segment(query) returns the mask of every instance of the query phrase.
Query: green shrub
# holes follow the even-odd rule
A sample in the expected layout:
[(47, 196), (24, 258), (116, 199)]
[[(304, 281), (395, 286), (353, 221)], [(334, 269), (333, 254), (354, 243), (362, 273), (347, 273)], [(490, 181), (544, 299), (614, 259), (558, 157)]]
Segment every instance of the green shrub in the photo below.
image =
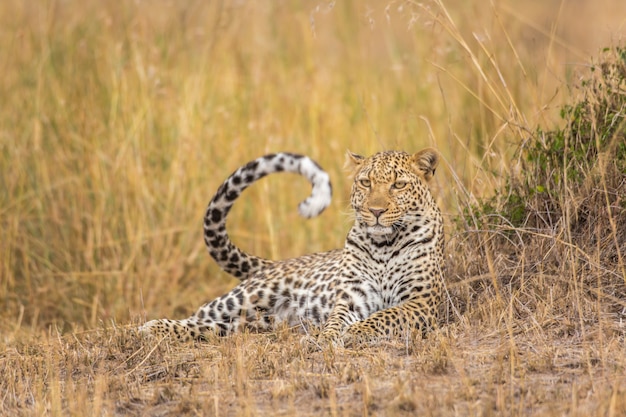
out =
[(515, 227), (554, 228), (568, 210), (574, 215), (576, 222), (580, 222), (589, 210), (588, 204), (600, 204), (615, 210), (610, 214), (623, 217), (626, 204), (624, 186), (626, 175), (626, 48), (617, 47), (604, 49), (599, 64), (592, 65), (589, 75), (580, 82), (580, 100), (574, 104), (563, 106), (560, 113), (565, 123), (562, 128), (548, 131), (539, 128), (522, 144), (518, 152), (519, 170), (507, 178), (503, 187), (495, 196), (468, 209), (465, 214), (477, 227), (510, 225)]

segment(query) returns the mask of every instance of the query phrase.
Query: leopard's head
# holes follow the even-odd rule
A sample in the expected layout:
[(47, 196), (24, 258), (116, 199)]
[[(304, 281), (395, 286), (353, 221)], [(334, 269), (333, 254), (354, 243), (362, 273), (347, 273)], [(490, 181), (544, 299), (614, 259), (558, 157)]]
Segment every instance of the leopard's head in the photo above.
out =
[(413, 155), (398, 151), (384, 151), (367, 158), (352, 153), (348, 153), (348, 164), (352, 169), (354, 180), (351, 193), (351, 204), (356, 216), (356, 222), (364, 227), (369, 235), (380, 236), (389, 235), (399, 228), (414, 222), (417, 217), (422, 215), (435, 205), (427, 184), (434, 174), (437, 166), (439, 157), (435, 149), (427, 148)]

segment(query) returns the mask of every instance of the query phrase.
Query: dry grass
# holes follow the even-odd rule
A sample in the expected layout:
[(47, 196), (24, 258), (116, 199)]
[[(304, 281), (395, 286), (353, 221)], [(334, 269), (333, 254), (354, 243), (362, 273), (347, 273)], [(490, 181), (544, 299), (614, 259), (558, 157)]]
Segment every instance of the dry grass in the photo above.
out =
[[(589, 58), (623, 34), (626, 5), (622, 0), (518, 3), (451, 0), (423, 2), (256, 2), (51, 0), (41, 3), (0, 1), (0, 300), (0, 414), (7, 415), (328, 415), (626, 415), (626, 367), (623, 217), (611, 216), (625, 184), (600, 174), (602, 187), (565, 188), (560, 203), (566, 220), (557, 228), (491, 228), (480, 218), (461, 231), (453, 220), (490, 195), (519, 167), (513, 151), (541, 125), (547, 130), (558, 124), (559, 105), (579, 93), (570, 88), (588, 69)], [(443, 327), (426, 339), (385, 343), (365, 349), (307, 353), (300, 348), (299, 335), (285, 328), (269, 335), (239, 335), (198, 345), (157, 344), (139, 338), (132, 328), (147, 317), (183, 317), (235, 284), (209, 260), (200, 235), (203, 209), (222, 179), (239, 165), (266, 152), (285, 150), (309, 154), (330, 172), (337, 193), (331, 208), (319, 218), (305, 222), (296, 217), (295, 205), (307, 190), (278, 175), (253, 187), (234, 209), (229, 227), (236, 241), (251, 252), (276, 259), (340, 246), (350, 223), (346, 206), (349, 185), (342, 170), (345, 149), (367, 154), (386, 148), (417, 149), (435, 145), (446, 161), (437, 174), (435, 191), (448, 218), (449, 305)], [(576, 214), (582, 207), (587, 215), (586, 230), (596, 239), (581, 243)]]
[(517, 330), (512, 336), (506, 325), (494, 326), (487, 331), (485, 326), (463, 324), (449, 326), (426, 339), (402, 343), (386, 343), (363, 350), (330, 351), (307, 354), (300, 348), (299, 337), (290, 331), (280, 331), (272, 335), (237, 335), (214, 343), (194, 345), (146, 344), (132, 331), (115, 329), (49, 338), (46, 342), (18, 344), (6, 351), (2, 363), (5, 386), (2, 400), (4, 413), (34, 415), (255, 415), (526, 415), (620, 416), (626, 413), (623, 342), (608, 337), (601, 345), (575, 336), (555, 338), (537, 329), (526, 334)]

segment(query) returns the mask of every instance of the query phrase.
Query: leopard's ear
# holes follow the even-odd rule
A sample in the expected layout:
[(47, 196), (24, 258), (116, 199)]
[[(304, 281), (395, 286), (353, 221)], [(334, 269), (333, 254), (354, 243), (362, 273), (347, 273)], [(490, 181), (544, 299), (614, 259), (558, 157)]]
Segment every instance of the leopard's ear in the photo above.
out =
[(346, 159), (345, 168), (353, 174), (360, 168), (365, 160), (365, 158), (364, 157), (354, 153), (350, 151), (348, 151), (346, 155)]
[(412, 162), (417, 173), (423, 176), (427, 181), (431, 179), (435, 173), (435, 171), (439, 161), (439, 154), (435, 149), (431, 148), (426, 148), (412, 156)]

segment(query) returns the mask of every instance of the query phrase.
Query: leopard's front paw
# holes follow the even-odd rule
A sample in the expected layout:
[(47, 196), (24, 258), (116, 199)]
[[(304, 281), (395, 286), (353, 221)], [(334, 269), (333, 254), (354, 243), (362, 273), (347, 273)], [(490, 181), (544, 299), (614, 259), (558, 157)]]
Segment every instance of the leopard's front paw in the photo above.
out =
[(340, 334), (334, 331), (330, 330), (326, 330), (321, 333), (317, 339), (317, 343), (321, 346), (326, 347), (330, 346), (335, 347), (343, 347), (343, 340)]
[(380, 339), (381, 335), (377, 333), (374, 329), (366, 326), (360, 325), (357, 323), (351, 326), (342, 336), (344, 346), (349, 347), (355, 347), (360, 345), (369, 344), (369, 343)]
[(323, 332), (316, 337), (308, 335), (301, 338), (300, 341), (301, 346), (310, 352), (322, 351), (330, 348), (339, 347), (343, 347), (343, 342), (341, 338), (336, 336), (330, 332)]

